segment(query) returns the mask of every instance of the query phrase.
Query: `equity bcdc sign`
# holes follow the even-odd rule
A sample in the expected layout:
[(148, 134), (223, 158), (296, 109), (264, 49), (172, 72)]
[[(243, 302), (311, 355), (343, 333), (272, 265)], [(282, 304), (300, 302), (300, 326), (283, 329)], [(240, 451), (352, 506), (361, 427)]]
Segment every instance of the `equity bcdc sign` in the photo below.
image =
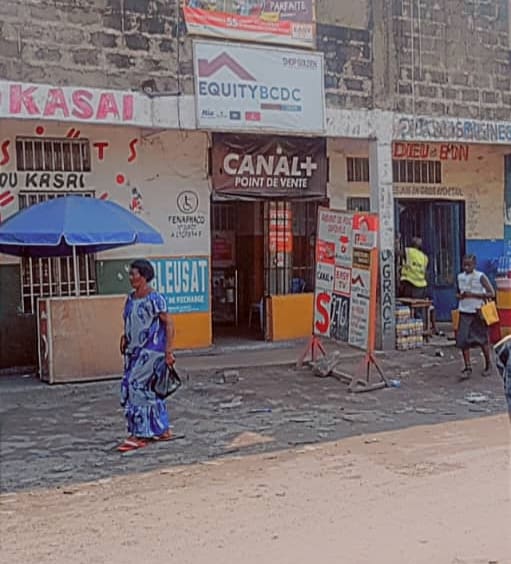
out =
[(206, 129), (268, 130), (313, 133), (322, 133), (325, 128), (324, 118), (323, 59), (321, 54), (261, 47), (252, 47), (222, 43), (195, 41), (194, 46), (195, 86), (198, 127)]

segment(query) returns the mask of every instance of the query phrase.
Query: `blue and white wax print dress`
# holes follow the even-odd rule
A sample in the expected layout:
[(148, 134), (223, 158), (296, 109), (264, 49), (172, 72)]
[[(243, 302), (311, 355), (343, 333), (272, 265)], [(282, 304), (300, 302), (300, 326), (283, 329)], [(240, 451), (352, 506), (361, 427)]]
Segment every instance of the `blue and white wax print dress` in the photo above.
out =
[(168, 430), (170, 426), (169, 418), (165, 401), (158, 398), (151, 388), (151, 384), (156, 366), (165, 361), (166, 341), (166, 326), (161, 322), (159, 315), (167, 311), (165, 298), (155, 291), (143, 298), (135, 298), (134, 294), (130, 294), (125, 304), (124, 313), (125, 334), (127, 341), (124, 376), (121, 385), (121, 404), (124, 408), (129, 435), (143, 438), (151, 438), (160, 436)]

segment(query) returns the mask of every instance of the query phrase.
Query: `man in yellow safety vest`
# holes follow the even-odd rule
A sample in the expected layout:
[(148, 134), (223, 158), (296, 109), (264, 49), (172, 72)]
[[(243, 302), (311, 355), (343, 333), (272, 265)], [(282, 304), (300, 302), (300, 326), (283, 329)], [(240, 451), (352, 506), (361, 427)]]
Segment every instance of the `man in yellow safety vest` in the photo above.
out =
[(422, 250), (422, 240), (418, 237), (413, 237), (411, 246), (406, 248), (403, 254), (401, 272), (401, 297), (417, 299), (424, 299), (427, 295), (427, 279), (428, 257)]

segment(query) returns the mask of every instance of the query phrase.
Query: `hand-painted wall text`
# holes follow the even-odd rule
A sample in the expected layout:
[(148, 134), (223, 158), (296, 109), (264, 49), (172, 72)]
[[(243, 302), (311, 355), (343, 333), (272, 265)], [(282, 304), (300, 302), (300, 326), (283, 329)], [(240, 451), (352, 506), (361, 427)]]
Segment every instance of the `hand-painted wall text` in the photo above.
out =
[(393, 148), (393, 159), (399, 159), (438, 160), (468, 161), (469, 157), (469, 145), (455, 144), (450, 143), (437, 145), (433, 144), (419, 143), (411, 143), (395, 142)]
[(112, 91), (100, 91), (96, 89), (51, 87), (44, 85), (27, 85), (12, 83), (5, 90), (6, 96), (1, 100), (4, 112), (12, 117), (55, 118), (74, 119), (78, 121), (104, 122), (113, 120), (121, 122), (131, 122), (134, 117), (134, 96), (130, 94), (124, 94)]
[(86, 180), (87, 174), (81, 173), (48, 173), (28, 172), (24, 173), (12, 172), (0, 172), (0, 188), (15, 188), (19, 187), (25, 190), (37, 190), (41, 189), (64, 190), (80, 190), (87, 188)]
[(396, 118), (394, 129), (394, 139), (399, 140), (415, 139), (420, 140), (434, 140), (478, 142), (509, 143), (511, 139), (511, 123), (501, 123), (470, 120), (463, 120), (435, 118), (425, 118), (407, 116)]
[(436, 185), (417, 185), (413, 184), (409, 185), (394, 184), (393, 190), (395, 197), (434, 197), (450, 199), (463, 199), (465, 196), (463, 189), (459, 187)]

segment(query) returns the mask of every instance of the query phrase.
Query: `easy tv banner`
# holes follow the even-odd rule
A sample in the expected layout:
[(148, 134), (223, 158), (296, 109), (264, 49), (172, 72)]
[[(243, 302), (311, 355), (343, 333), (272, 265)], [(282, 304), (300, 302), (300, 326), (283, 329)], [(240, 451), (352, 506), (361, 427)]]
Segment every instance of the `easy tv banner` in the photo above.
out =
[(315, 44), (316, 26), (315, 21), (315, 0), (221, 0), (217, 2), (202, 0), (183, 0), (183, 12), (188, 32), (197, 35), (202, 35), (224, 40), (236, 40), (280, 44), (289, 46), (306, 47), (313, 48)]

